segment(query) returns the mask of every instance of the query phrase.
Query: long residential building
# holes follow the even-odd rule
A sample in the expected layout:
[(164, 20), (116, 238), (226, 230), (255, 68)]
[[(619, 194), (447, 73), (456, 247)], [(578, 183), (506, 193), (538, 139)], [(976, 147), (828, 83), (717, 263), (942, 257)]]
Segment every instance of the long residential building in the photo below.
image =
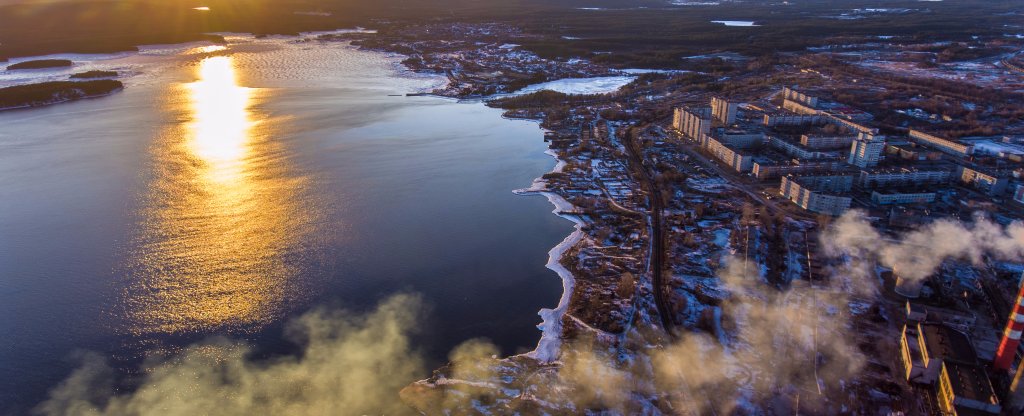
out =
[(837, 159), (842, 157), (838, 152), (825, 151), (820, 151), (806, 148), (800, 145), (778, 137), (769, 137), (768, 143), (772, 147), (794, 158), (811, 160), (812, 159)]
[(869, 188), (895, 186), (907, 186), (925, 184), (936, 184), (948, 182), (951, 176), (950, 171), (934, 170), (920, 170), (904, 168), (894, 169), (870, 171), (861, 171), (858, 180), (858, 184), (865, 188)]
[(955, 156), (968, 156), (973, 154), (973, 146), (956, 141), (939, 137), (934, 135), (917, 130), (912, 129), (909, 133), (909, 137), (918, 144), (935, 148), (948, 154)]
[(932, 192), (895, 192), (873, 191), (871, 197), (872, 202), (882, 205), (922, 204), (933, 203), (936, 198), (936, 193)]
[(689, 108), (691, 107), (682, 107), (674, 109), (673, 120), (673, 127), (678, 131), (691, 140), (700, 141), (704, 135), (709, 133), (712, 125), (711, 114), (711, 108), (707, 107)]
[(727, 165), (738, 172), (749, 172), (753, 164), (753, 156), (741, 153), (739, 150), (728, 145), (709, 135), (705, 135), (703, 141), (705, 150), (718, 160)]
[(810, 149), (847, 149), (856, 138), (857, 137), (851, 135), (845, 136), (817, 136), (801, 135), (800, 144)]
[(762, 133), (750, 133), (745, 131), (737, 130), (727, 131), (729, 130), (720, 129), (713, 134), (718, 142), (737, 148), (741, 148), (745, 149), (762, 145), (766, 139), (765, 135)]
[(763, 124), (769, 127), (782, 126), (822, 125), (826, 123), (825, 116), (819, 114), (809, 115), (786, 113), (777, 113), (765, 114), (763, 117)]
[(851, 198), (845, 196), (829, 195), (823, 192), (844, 192), (849, 190), (853, 180), (852, 176), (829, 176), (797, 177), (792, 175), (783, 177), (780, 187), (780, 194), (785, 198), (790, 200), (807, 211), (837, 216), (849, 209)]
[(818, 161), (812, 162), (799, 161), (799, 163), (789, 164), (767, 164), (759, 162), (755, 162), (752, 167), (752, 173), (757, 179), (762, 180), (782, 177), (788, 175), (812, 174), (834, 172), (842, 168), (843, 164), (839, 162)]
[(785, 100), (793, 101), (811, 107), (817, 107), (818, 103), (818, 98), (798, 91), (790, 87), (784, 87), (782, 93), (784, 101)]
[(783, 108), (798, 114), (804, 114), (811, 115), (820, 114), (820, 111), (812, 107), (796, 101), (786, 99), (783, 103)]

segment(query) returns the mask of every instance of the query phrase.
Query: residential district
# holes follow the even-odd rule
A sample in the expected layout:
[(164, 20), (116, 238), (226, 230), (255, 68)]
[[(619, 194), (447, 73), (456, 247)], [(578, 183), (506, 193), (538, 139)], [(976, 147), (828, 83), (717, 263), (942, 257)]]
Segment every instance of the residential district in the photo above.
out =
[[(1023, 414), (1024, 390), (1020, 339), (1024, 324), (1024, 230), (1024, 112), (1019, 68), (1021, 41), (1013, 38), (977, 39), (972, 47), (993, 52), (991, 56), (950, 63), (921, 57), (922, 40), (876, 39), (754, 58), (725, 52), (687, 58), (685, 70), (645, 72), (612, 94), (572, 95), (548, 91), (485, 97), (551, 78), (623, 75), (619, 70), (580, 59), (564, 61), (536, 56), (515, 45), (529, 37), (505, 26), (451, 26), (435, 39), (431, 26), (403, 28), (381, 36), (355, 36), (356, 45), (404, 53), (412, 70), (446, 73), (452, 82), (436, 94), (485, 99), (488, 105), (506, 110), (506, 117), (539, 120), (558, 166), (522, 193), (541, 193), (558, 202), (557, 214), (575, 220), (578, 229), (553, 256), (571, 277), (565, 284), (571, 296), (558, 320), (560, 355), (498, 357), (488, 371), (466, 373), (454, 362), (402, 391), (403, 400), (425, 414), (439, 413), (458, 398), (470, 413), (573, 414), (581, 411), (635, 414), (817, 414), (926, 415)], [(925, 42), (929, 51), (962, 50), (963, 44)]]

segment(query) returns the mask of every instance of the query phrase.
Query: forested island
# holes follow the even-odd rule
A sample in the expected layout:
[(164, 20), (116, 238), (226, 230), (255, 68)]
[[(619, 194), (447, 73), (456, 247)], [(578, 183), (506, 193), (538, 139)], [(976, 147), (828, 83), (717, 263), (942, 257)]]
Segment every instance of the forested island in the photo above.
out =
[(0, 110), (42, 106), (87, 98), (103, 96), (117, 91), (123, 88), (122, 82), (114, 80), (92, 80), (79, 82), (69, 81), (57, 81), (15, 86), (0, 88)]
[(85, 79), (108, 78), (117, 77), (118, 73), (114, 71), (92, 70), (84, 72), (77, 73), (70, 75), (69, 79)]
[(34, 69), (54, 68), (61, 67), (69, 67), (73, 65), (72, 61), (63, 59), (45, 59), (41, 60), (31, 60), (17, 63), (7, 66), (7, 70)]

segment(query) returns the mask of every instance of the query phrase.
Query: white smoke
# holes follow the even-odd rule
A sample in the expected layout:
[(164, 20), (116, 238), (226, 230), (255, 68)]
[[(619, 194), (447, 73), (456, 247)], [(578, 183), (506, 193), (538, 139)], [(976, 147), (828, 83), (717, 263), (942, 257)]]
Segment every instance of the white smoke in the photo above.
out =
[(867, 273), (875, 262), (897, 271), (901, 277), (918, 281), (930, 276), (947, 260), (965, 260), (979, 266), (983, 265), (986, 257), (1014, 261), (1024, 260), (1024, 224), (1015, 221), (1005, 228), (979, 215), (967, 224), (957, 221), (945, 219), (938, 220), (916, 230), (895, 238), (885, 238), (873, 228), (863, 212), (854, 210), (843, 215), (821, 236), (821, 240), (828, 253), (834, 256), (848, 256), (853, 267), (858, 267)]
[(842, 335), (850, 326), (846, 293), (825, 287), (816, 288), (796, 282), (788, 289), (779, 291), (761, 281), (756, 265), (731, 257), (718, 275), (731, 296), (722, 306), (727, 336), (724, 341), (706, 333), (685, 333), (679, 340), (663, 350), (652, 353), (659, 389), (676, 402), (675, 409), (696, 409), (695, 414), (732, 413), (743, 403), (769, 403), (792, 388), (814, 391), (821, 390), (820, 394), (809, 395), (802, 400), (804, 409), (822, 406), (819, 410), (827, 412), (835, 409), (825, 408), (830, 392), (840, 389), (841, 381), (858, 373), (865, 359), (854, 343)]
[[(799, 280), (783, 291), (763, 283), (756, 265), (732, 257), (718, 274), (730, 297), (721, 304), (721, 334), (686, 332), (675, 342), (659, 345), (657, 337), (633, 332), (613, 345), (578, 341), (565, 346), (558, 364), (541, 365), (497, 359), (498, 349), (484, 340), (471, 340), (452, 351), (447, 375), (436, 382), (409, 386), (401, 396), (429, 413), (473, 414), (479, 406), (495, 406), (524, 414), (545, 409), (566, 412), (596, 410), (619, 414), (645, 413), (694, 414), (756, 413), (766, 402), (781, 413), (792, 413), (792, 401), (798, 401), (802, 410), (826, 414), (841, 411), (837, 397), (849, 396), (845, 382), (855, 378), (866, 359), (850, 338), (850, 296), (876, 291), (875, 263), (898, 268), (904, 277), (921, 279), (933, 273), (945, 259), (959, 259), (981, 264), (988, 257), (1010, 260), (1024, 260), (1024, 225), (1016, 222), (1005, 228), (979, 217), (968, 225), (942, 220), (896, 238), (887, 238), (873, 228), (862, 212), (853, 211), (839, 218), (820, 236), (827, 254), (848, 260), (837, 274), (815, 288)], [(188, 349), (173, 359), (146, 363), (144, 379), (132, 393), (115, 393), (114, 372), (100, 357), (86, 356), (81, 367), (51, 393), (51, 398), (36, 409), (42, 415), (105, 415), (390, 414), (410, 413), (408, 406), (398, 399), (398, 391), (426, 373), (422, 359), (410, 342), (409, 333), (416, 328), (420, 301), (414, 296), (396, 296), (365, 317), (323, 310), (303, 316), (290, 326), (289, 336), (304, 348), (299, 356), (253, 362), (248, 346), (220, 338)]]
[(216, 339), (191, 347), (172, 359), (145, 364), (145, 378), (136, 391), (126, 394), (115, 393), (111, 368), (97, 355), (88, 356), (81, 367), (51, 392), (51, 398), (37, 407), (36, 412), (43, 415), (95, 416), (108, 415), (139, 415), (192, 416), (205, 414), (236, 415), (272, 414), (276, 415), (393, 414), (410, 413), (409, 408), (397, 400), (397, 391), (424, 373), (423, 360), (410, 345), (409, 334), (415, 327), (420, 301), (417, 297), (402, 295), (386, 300), (372, 313), (362, 317), (340, 312), (317, 311), (298, 318), (288, 329), (289, 337), (304, 347), (301, 355), (255, 362), (247, 357), (251, 351), (248, 346), (224, 339)]

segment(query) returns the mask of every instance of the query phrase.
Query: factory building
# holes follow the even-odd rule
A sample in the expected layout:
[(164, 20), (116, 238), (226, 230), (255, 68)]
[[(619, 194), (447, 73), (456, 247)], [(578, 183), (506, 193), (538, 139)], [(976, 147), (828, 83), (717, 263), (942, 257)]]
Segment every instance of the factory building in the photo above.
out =
[(932, 385), (940, 378), (943, 361), (953, 361), (971, 364), (976, 363), (976, 353), (967, 336), (960, 332), (944, 325), (920, 322), (922, 323), (904, 325), (900, 342), (901, 354), (901, 359), (904, 369), (904, 375), (909, 383)]
[(882, 151), (885, 147), (885, 143), (882, 137), (871, 134), (861, 132), (856, 139), (851, 145), (848, 163), (863, 169), (865, 168), (877, 166), (881, 158)]
[(858, 181), (859, 185), (865, 188), (905, 186), (910, 186), (924, 184), (936, 184), (948, 182), (951, 175), (949, 171), (925, 170), (920, 170), (904, 168), (893, 169), (870, 171), (861, 171)]
[(692, 140), (700, 141), (702, 137), (710, 132), (712, 122), (711, 119), (711, 109), (708, 107), (691, 108), (687, 107), (682, 107), (674, 109), (673, 120), (673, 127), (686, 137)]
[(715, 119), (727, 125), (731, 125), (735, 123), (737, 113), (739, 104), (735, 102), (731, 102), (723, 98), (717, 97), (713, 97), (711, 101), (712, 115)]
[(920, 131), (911, 129), (909, 134), (910, 138), (915, 142), (921, 145), (934, 148), (951, 155), (961, 157), (973, 154), (973, 146), (961, 143), (957, 141), (946, 139)]
[(811, 176), (799, 177), (790, 175), (782, 178), (782, 182), (780, 186), (780, 194), (785, 198), (790, 200), (802, 208), (812, 212), (833, 215), (840, 215), (850, 208), (851, 198), (843, 196), (829, 195), (823, 192), (844, 192), (849, 191), (853, 181), (852, 176)]
[(989, 195), (995, 196), (1003, 194), (1007, 189), (1009, 185), (1008, 178), (994, 173), (989, 173), (977, 168), (961, 166), (960, 171), (958, 176), (961, 183), (965, 184), (985, 193)]
[(991, 382), (983, 369), (978, 365), (949, 361), (943, 363), (941, 370), (937, 392), (937, 397), (940, 408), (944, 414), (949, 416), (986, 414), (999, 415), (1002, 409)]
[(800, 141), (801, 145), (810, 149), (847, 149), (856, 138), (855, 136), (816, 136), (802, 135)]
[(936, 196), (935, 192), (887, 192), (873, 191), (871, 197), (872, 202), (881, 205), (923, 204), (935, 202)]
[(936, 398), (943, 415), (957, 415), (1000, 414), (1002, 407), (987, 374), (977, 360), (977, 354), (967, 335), (944, 325), (920, 322), (907, 324), (903, 328), (900, 344), (901, 362), (904, 368), (904, 374), (908, 382), (920, 385), (936, 386)]

